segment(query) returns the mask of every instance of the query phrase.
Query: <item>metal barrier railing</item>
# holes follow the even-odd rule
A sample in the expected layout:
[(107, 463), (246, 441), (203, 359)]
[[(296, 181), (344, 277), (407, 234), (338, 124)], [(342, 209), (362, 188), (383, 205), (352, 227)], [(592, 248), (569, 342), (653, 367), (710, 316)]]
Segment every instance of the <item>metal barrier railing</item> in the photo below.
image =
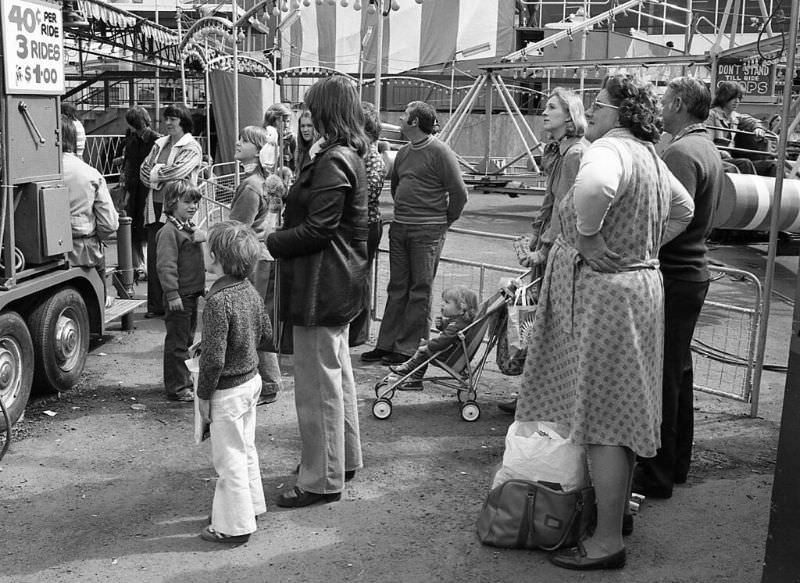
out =
[[(105, 178), (107, 182), (114, 183), (118, 181), (119, 177), (119, 168), (113, 165), (114, 158), (122, 156), (124, 147), (125, 135), (110, 135), (90, 134), (86, 136), (86, 141), (83, 160), (98, 170)], [(201, 136), (195, 136), (195, 138), (201, 146), (205, 153), (205, 137)], [(224, 164), (214, 165), (223, 167)]]
[(712, 279), (707, 296), (696, 327), (692, 342), (695, 388), (704, 392), (752, 403), (751, 416), (757, 415), (757, 396), (754, 392), (753, 381), (756, 361), (757, 336), (762, 313), (762, 285), (754, 274), (738, 269), (712, 265)]
[[(756, 339), (761, 317), (762, 295), (761, 283), (755, 275), (738, 269), (713, 266), (714, 276), (693, 337), (694, 371), (695, 388), (700, 391), (744, 402), (751, 402), (751, 416), (756, 416), (758, 395), (753, 386), (757, 344)], [(526, 271), (520, 268), (461, 259), (442, 255), (434, 286), (434, 301), (444, 289), (456, 284), (465, 285), (476, 291), (481, 299), (488, 297), (498, 289), (498, 282), (501, 277), (517, 277)], [(373, 279), (373, 319), (380, 321), (385, 304), (388, 281), (388, 249), (380, 247)], [(497, 243), (504, 247), (502, 258), (512, 254), (510, 242), (514, 240), (514, 236), (452, 228), (448, 233), (448, 242), (453, 235), (491, 240), (495, 244), (482, 244), (481, 255), (497, 255)], [(453, 250), (475, 248), (474, 243), (470, 246), (459, 240), (449, 246)]]
[(96, 135), (87, 135), (83, 160), (96, 169), (110, 182), (116, 182), (119, 177), (119, 168), (113, 166), (113, 161), (115, 157), (122, 155), (124, 146), (124, 135)]

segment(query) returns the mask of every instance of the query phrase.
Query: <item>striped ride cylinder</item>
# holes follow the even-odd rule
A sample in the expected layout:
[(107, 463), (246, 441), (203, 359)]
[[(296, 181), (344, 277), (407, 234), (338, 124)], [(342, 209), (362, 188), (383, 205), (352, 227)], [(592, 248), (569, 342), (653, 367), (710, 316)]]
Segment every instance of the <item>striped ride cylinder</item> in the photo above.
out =
[[(763, 231), (769, 230), (770, 218), (769, 214), (774, 190), (775, 178), (748, 174), (725, 174), (726, 178), (714, 218), (714, 228)], [(778, 225), (779, 231), (800, 232), (800, 180), (784, 179)]]

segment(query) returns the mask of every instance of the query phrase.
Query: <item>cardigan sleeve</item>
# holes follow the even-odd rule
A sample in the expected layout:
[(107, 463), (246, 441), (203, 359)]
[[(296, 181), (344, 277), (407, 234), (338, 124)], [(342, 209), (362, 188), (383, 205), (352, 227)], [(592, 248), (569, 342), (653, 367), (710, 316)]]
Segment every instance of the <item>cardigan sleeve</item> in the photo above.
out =
[(179, 242), (177, 238), (177, 230), (170, 225), (166, 225), (158, 231), (156, 236), (157, 246), (157, 274), (165, 295), (168, 301), (179, 297), (179, 275), (178, 268)]
[(203, 336), (197, 392), (197, 397), (203, 399), (209, 399), (218, 385), (221, 374), (225, 365), (229, 322), (226, 314), (223, 296), (218, 294), (209, 298), (203, 310)]

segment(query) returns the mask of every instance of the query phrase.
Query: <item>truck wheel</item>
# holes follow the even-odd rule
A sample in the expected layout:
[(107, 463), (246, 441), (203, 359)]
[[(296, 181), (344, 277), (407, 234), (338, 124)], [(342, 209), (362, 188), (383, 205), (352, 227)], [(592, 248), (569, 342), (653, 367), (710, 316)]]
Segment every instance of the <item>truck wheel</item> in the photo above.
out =
[(81, 295), (74, 288), (66, 288), (58, 291), (33, 310), (28, 321), (34, 347), (34, 352), (37, 364), (34, 375), (34, 382), (38, 385), (44, 385), (56, 391), (66, 391), (71, 389), (78, 381), (84, 367), (88, 350), (90, 330), (87, 308)]
[[(23, 319), (15, 312), (7, 312), (0, 315), (0, 397), (7, 411), (11, 426), (22, 416), (29, 398), (31, 389), (34, 365), (34, 351), (30, 334)], [(7, 425), (0, 414), (0, 429), (5, 430)]]

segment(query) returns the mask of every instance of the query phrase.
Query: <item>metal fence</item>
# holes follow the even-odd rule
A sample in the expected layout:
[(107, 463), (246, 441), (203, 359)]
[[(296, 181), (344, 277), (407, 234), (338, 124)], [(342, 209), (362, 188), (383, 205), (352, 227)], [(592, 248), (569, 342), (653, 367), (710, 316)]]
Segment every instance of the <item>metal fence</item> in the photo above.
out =
[[(114, 158), (122, 156), (124, 148), (125, 135), (111, 135), (89, 134), (86, 138), (85, 150), (83, 156), (83, 160), (90, 165), (95, 168), (105, 177), (106, 181), (113, 184), (119, 180), (119, 167), (114, 166), (113, 162)], [(205, 153), (205, 136), (195, 136), (195, 138), (201, 146)]]
[[(758, 330), (762, 312), (762, 286), (757, 277), (751, 273), (737, 269), (716, 266), (712, 268), (712, 281), (696, 327), (692, 343), (695, 387), (702, 391), (746, 402), (752, 402)], [(756, 415), (757, 403), (753, 403), (751, 414)]]

